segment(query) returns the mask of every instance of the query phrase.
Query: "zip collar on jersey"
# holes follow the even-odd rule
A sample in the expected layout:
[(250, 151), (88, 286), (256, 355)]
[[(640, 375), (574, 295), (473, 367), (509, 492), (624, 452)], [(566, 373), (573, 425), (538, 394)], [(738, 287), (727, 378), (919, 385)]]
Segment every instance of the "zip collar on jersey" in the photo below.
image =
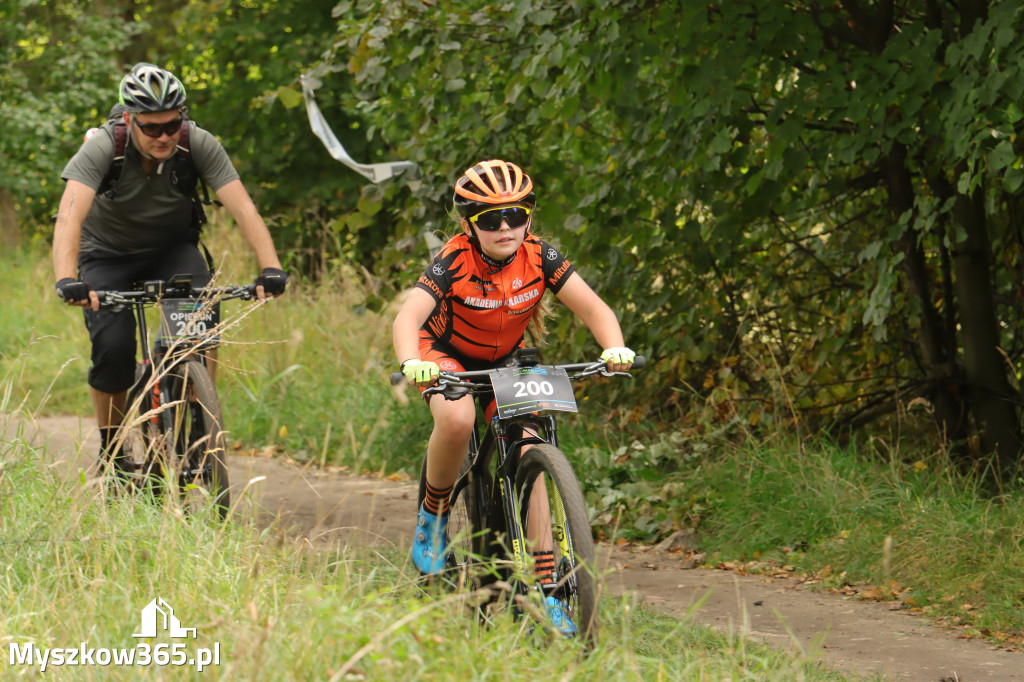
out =
[(496, 273), (514, 261), (518, 253), (518, 250), (506, 259), (499, 261), (492, 258), (483, 252), (477, 243), (476, 247), (479, 254), (484, 263), (492, 269), (490, 274)]

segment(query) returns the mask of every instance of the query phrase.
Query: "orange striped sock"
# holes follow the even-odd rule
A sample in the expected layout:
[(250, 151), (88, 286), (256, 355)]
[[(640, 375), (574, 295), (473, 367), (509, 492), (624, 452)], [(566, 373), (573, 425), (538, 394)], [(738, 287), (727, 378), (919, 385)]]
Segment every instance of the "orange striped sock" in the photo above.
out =
[(454, 486), (449, 486), (443, 489), (436, 488), (427, 483), (426, 486), (426, 493), (424, 501), (424, 508), (427, 512), (439, 516), (447, 515), (449, 510), (450, 496)]
[(535, 552), (532, 554), (535, 562), (535, 573), (542, 584), (550, 584), (555, 582), (554, 575), (554, 556), (553, 551), (545, 551), (543, 552)]

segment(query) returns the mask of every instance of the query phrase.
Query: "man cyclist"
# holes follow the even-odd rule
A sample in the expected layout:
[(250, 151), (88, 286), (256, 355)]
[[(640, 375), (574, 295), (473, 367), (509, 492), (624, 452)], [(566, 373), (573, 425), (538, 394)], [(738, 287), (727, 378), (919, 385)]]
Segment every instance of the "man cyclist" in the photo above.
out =
[[(186, 119), (186, 89), (173, 73), (148, 63), (138, 63), (120, 82), (119, 97), (127, 132), (122, 170), (114, 188), (99, 193), (113, 161), (116, 147), (113, 122), (104, 127), (111, 133), (89, 135), (61, 173), (66, 184), (57, 215), (52, 254), (57, 293), (67, 304), (82, 307), (92, 347), (88, 382), (101, 439), (100, 469), (108, 468), (116, 456), (117, 430), (123, 417), (127, 392), (134, 380), (136, 343), (134, 318), (131, 311), (100, 310), (97, 290), (127, 290), (137, 281), (167, 279), (176, 274), (191, 273), (193, 287), (204, 287), (213, 276), (198, 244), (200, 226), (194, 213), (195, 184), (177, 182), (191, 172), (199, 176), (231, 214), (256, 256), (261, 273), (256, 279), (259, 300), (284, 293), (287, 281), (270, 234), (221, 143), (211, 134)], [(189, 152), (194, 171), (186, 167), (178, 151), (182, 126), (188, 126)]]

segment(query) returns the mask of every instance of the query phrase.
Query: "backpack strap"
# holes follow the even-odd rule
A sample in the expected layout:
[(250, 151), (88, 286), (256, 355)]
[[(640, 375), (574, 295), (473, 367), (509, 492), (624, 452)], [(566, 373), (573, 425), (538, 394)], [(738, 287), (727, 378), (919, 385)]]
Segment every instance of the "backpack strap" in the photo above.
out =
[(195, 165), (191, 153), (189, 141), (190, 137), (189, 127), (187, 123), (182, 126), (177, 147), (179, 157), (187, 160), (195, 173), (197, 180), (197, 187), (201, 188), (202, 192), (201, 204), (205, 206), (215, 205), (220, 206), (220, 202), (211, 198), (207, 186), (202, 178), (195, 169)]
[[(186, 118), (180, 130), (176, 156), (187, 162), (187, 168), (189, 173), (194, 176), (196, 181), (191, 190), (191, 199), (193, 203), (193, 227), (196, 232), (197, 245), (202, 247), (210, 272), (215, 272), (214, 260), (211, 253), (201, 239), (202, 228), (208, 220), (204, 208), (214, 203), (220, 206), (220, 202), (211, 201), (207, 186), (195, 167), (191, 152), (189, 141), (190, 137), (190, 127)], [(199, 195), (198, 187), (202, 187), (202, 199)]]
[(114, 141), (114, 152), (112, 161), (96, 193), (106, 195), (109, 199), (114, 199), (116, 184), (120, 179), (123, 172), (125, 153), (128, 137), (127, 125), (121, 120), (110, 119), (104, 126)]

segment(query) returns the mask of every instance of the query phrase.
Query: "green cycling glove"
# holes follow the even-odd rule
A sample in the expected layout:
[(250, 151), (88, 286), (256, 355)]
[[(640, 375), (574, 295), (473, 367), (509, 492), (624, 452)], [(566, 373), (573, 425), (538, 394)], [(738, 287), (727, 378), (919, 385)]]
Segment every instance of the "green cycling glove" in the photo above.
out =
[(600, 357), (601, 361), (614, 364), (632, 364), (635, 359), (635, 352), (626, 347), (617, 347), (604, 350)]
[(439, 374), (439, 368), (437, 364), (433, 362), (416, 359), (405, 360), (401, 365), (401, 370), (409, 382), (414, 384), (419, 383), (427, 383), (433, 381)]

